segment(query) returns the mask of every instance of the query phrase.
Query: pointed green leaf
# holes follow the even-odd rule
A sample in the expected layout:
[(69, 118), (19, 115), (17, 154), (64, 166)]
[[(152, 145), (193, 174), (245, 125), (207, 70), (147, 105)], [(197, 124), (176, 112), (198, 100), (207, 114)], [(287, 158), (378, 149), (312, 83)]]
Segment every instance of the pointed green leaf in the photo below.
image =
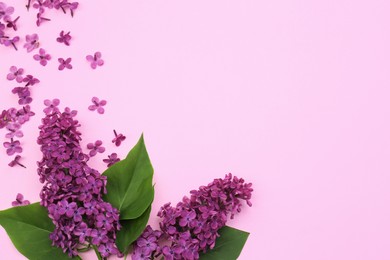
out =
[(121, 252), (125, 252), (126, 249), (141, 235), (145, 228), (148, 222), (150, 215), (151, 210), (151, 206), (149, 206), (149, 208), (139, 217), (135, 219), (127, 220), (121, 220), (120, 223), (122, 227), (120, 231), (117, 234), (116, 244), (118, 248)]
[[(35, 203), (30, 205), (11, 208), (6, 210), (0, 211), (0, 224), (6, 231), (17, 250), (26, 257), (31, 260), (55, 259), (58, 260), (69, 260), (68, 255), (62, 252), (62, 250), (56, 247), (52, 246), (52, 242), (49, 237), (50, 234), (55, 228), (51, 220), (48, 216), (47, 209), (38, 203)], [(77, 257), (73, 259), (82, 259)]]
[(215, 247), (211, 250), (208, 251), (204, 254), (200, 254), (200, 260), (236, 260), (239, 256), (244, 246), (249, 235), (249, 233), (226, 226), (219, 230), (220, 237), (217, 238)]
[(144, 142), (143, 135), (142, 135), (137, 143), (129, 153), (125, 159), (108, 168), (103, 174), (103, 175), (107, 176), (107, 194), (104, 195), (104, 200), (110, 203), (120, 211), (120, 217), (122, 220), (133, 219), (137, 218), (142, 215), (152, 202), (154, 194), (154, 189), (152, 184), (153, 170)]

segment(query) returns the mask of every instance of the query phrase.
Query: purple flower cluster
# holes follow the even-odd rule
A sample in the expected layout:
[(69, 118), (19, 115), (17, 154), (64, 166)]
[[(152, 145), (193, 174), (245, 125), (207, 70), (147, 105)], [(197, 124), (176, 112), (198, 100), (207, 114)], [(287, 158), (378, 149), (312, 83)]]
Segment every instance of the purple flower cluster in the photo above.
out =
[[(241, 178), (233, 177), (232, 174), (227, 174), (224, 179), (216, 179), (211, 183), (206, 186), (202, 186), (197, 190), (190, 191), (190, 198), (186, 197), (174, 207), (168, 203), (163, 206), (157, 214), (162, 220), (160, 224), (162, 235), (158, 236), (159, 233), (155, 233), (154, 237), (150, 237), (151, 231), (150, 226), (146, 229), (144, 234), (136, 241), (132, 255), (134, 259), (153, 259), (162, 255), (166, 260), (181, 259), (186, 259), (190, 260), (199, 258), (199, 253), (213, 248), (218, 234), (218, 230), (227, 224), (228, 217), (233, 218), (235, 214), (241, 212), (242, 199), (250, 206), (252, 205), (250, 201), (253, 189), (251, 183), (247, 183)], [(164, 239), (168, 240), (168, 246), (155, 241)]]
[(48, 21), (50, 21), (50, 19), (45, 17), (45, 13), (49, 10), (53, 9), (56, 10), (62, 10), (65, 14), (69, 11), (72, 17), (73, 17), (75, 11), (78, 7), (79, 3), (77, 2), (73, 2), (66, 0), (28, 0), (28, 2), (26, 6), (28, 10), (29, 10), (31, 6), (35, 9), (37, 10), (37, 19), (36, 23), (39, 27), (43, 22)]
[(17, 30), (17, 22), (19, 19), (19, 17), (13, 20), (12, 16), (14, 12), (14, 7), (10, 6), (7, 6), (4, 2), (0, 2), (0, 45), (8, 46), (12, 46), (16, 51), (17, 49), (16, 43), (20, 40), (20, 36), (11, 36), (10, 37), (9, 32), (11, 28), (14, 32), (15, 31)]
[(50, 236), (53, 243), (71, 256), (77, 255), (79, 246), (86, 243), (96, 246), (103, 257), (107, 257), (111, 254), (121, 255), (115, 245), (116, 233), (120, 228), (119, 219), (119, 212), (108, 203), (102, 200), (102, 196), (105, 192), (106, 178), (94, 169), (90, 168), (87, 164), (89, 156), (83, 153), (80, 144), (81, 134), (78, 130), (79, 122), (74, 118), (78, 112), (67, 108), (61, 113), (58, 108), (60, 101), (56, 99), (52, 101), (46, 100), (44, 111), (46, 115), (42, 120), (42, 124), (39, 128), (40, 132), (37, 142), (41, 147), (43, 158), (38, 164), (38, 173), (44, 186), (41, 192), (41, 204), (48, 208), (49, 216), (55, 225), (55, 230)]

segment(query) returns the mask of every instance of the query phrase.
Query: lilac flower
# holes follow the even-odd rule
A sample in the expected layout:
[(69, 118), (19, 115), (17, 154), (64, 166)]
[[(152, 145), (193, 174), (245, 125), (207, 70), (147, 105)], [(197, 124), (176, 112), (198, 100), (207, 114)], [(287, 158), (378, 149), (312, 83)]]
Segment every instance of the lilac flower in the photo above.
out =
[(16, 197), (16, 200), (12, 202), (12, 206), (25, 206), (30, 204), (31, 203), (27, 200), (24, 200), (24, 196), (22, 194), (18, 193)]
[(68, 7), (69, 8), (71, 12), (71, 16), (73, 17), (74, 16), (74, 12), (78, 7), (79, 3), (77, 2), (73, 2), (69, 4)]
[(70, 63), (72, 59), (71, 58), (67, 58), (65, 61), (63, 58), (59, 58), (58, 60), (60, 64), (58, 68), (60, 70), (64, 70), (65, 68), (70, 69), (72, 69), (72, 65)]
[(162, 235), (161, 231), (157, 231), (153, 230), (150, 226), (147, 226), (145, 230), (135, 243), (134, 246), (134, 250), (132, 254), (132, 259), (154, 259), (154, 257), (157, 253), (157, 249), (159, 249), (158, 241)]
[(10, 69), (10, 73), (7, 74), (7, 79), (11, 81), (15, 79), (16, 79), (17, 82), (20, 83), (23, 81), (23, 76), (24, 70), (23, 68), (19, 68), (19, 69), (15, 66), (11, 66)]
[(108, 155), (108, 159), (103, 159), (103, 162), (107, 163), (107, 167), (109, 167), (120, 161), (120, 159), (118, 158), (116, 153), (112, 153), (111, 155)]
[(14, 11), (14, 7), (8, 6), (4, 3), (2, 2), (0, 2), (0, 19), (4, 19), (4, 20), (8, 17), (12, 15)]
[(5, 19), (4, 19), (6, 23), (6, 25), (8, 28), (12, 28), (15, 31), (17, 31), (17, 26), (16, 24), (20, 17), (19, 15), (17, 18), (13, 20), (9, 17), (8, 17)]
[[(44, 12), (44, 9), (42, 8), (40, 8), (38, 13), (37, 14), (37, 18), (36, 22), (37, 26), (39, 26), (44, 22), (49, 21), (51, 20), (47, 18), (42, 16)], [(35, 4), (34, 5), (35, 7)]]
[(46, 66), (47, 65), (47, 61), (51, 60), (51, 55), (45, 53), (47, 52), (43, 49), (41, 48), (40, 47), (39, 54), (36, 54), (33, 56), (34, 60), (39, 61), (42, 66)]
[(102, 66), (104, 63), (103, 59), (101, 59), (101, 55), (102, 56), (100, 52), (94, 52), (96, 53), (92, 56), (93, 55), (88, 55), (86, 56), (86, 60), (91, 63), (90, 65), (92, 69), (96, 69), (98, 65), (99, 66)]
[(10, 167), (14, 167), (14, 166), (18, 165), (24, 168), (26, 168), (26, 166), (25, 166), (19, 162), (21, 158), (21, 156), (20, 155), (16, 155), (14, 159), (8, 164)]
[(116, 146), (120, 146), (121, 142), (125, 140), (126, 138), (127, 137), (122, 134), (116, 134), (118, 133), (114, 130), (113, 129), (115, 137), (112, 141), (114, 143), (115, 143)]
[(4, 142), (3, 145), (6, 149), (6, 154), (10, 156), (15, 154), (16, 153), (21, 153), (23, 149), (22, 148), (20, 145), (20, 141), (11, 139), (11, 142)]
[(23, 108), (18, 110), (16, 113), (16, 116), (15, 121), (19, 123), (19, 124), (23, 124), (28, 121), (29, 121), (30, 117), (34, 116), (35, 114), (31, 109), (29, 105), (25, 105), (27, 106), (23, 106)]
[(106, 100), (99, 100), (99, 98), (95, 97), (93, 97), (92, 100), (93, 105), (91, 105), (87, 108), (91, 111), (95, 111), (96, 109), (99, 114), (104, 114), (105, 111), (103, 107), (104, 106), (108, 103), (107, 102)]
[(15, 137), (19, 137), (17, 138), (23, 137), (23, 133), (20, 129), (20, 124), (16, 123), (12, 123), (14, 124), (8, 124), (6, 127), (9, 132), (7, 133), (5, 137), (11, 139)]
[(24, 79), (23, 77), (23, 82), (27, 83), (26, 84), (25, 86), (32, 86), (38, 83), (40, 83), (40, 80), (36, 78), (35, 78), (31, 75), (27, 75)]
[(60, 35), (57, 39), (57, 42), (62, 43), (63, 43), (67, 46), (71, 45), (70, 44), (70, 40), (72, 39), (72, 37), (69, 32), (65, 34), (63, 30), (62, 32), (61, 30)]
[(17, 94), (19, 98), (18, 104), (23, 105), (28, 104), (32, 102), (31, 93), (29, 89), (29, 87), (25, 86), (27, 87), (14, 87), (16, 88), (12, 89), (12, 93)]
[(74, 235), (75, 235), (79, 237), (79, 241), (80, 243), (84, 243), (86, 242), (86, 238), (90, 237), (91, 233), (91, 230), (86, 223), (83, 222), (82, 221), (74, 231)]
[(26, 42), (23, 47), (27, 49), (27, 52), (30, 52), (39, 47), (40, 43), (39, 42), (39, 36), (37, 34), (34, 34), (30, 35), (26, 35)]
[(101, 140), (97, 140), (97, 141), (94, 142), (96, 143), (88, 143), (87, 146), (88, 149), (91, 150), (89, 153), (90, 156), (92, 157), (96, 155), (98, 153), (102, 153), (106, 150), (105, 149), (102, 145), (102, 141)]
[(103, 257), (107, 257), (113, 254), (119, 255), (119, 251), (114, 245), (114, 243), (107, 243), (105, 244), (101, 244), (98, 248), (98, 250)]
[(12, 38), (0, 38), (0, 43), (4, 44), (6, 47), (7, 45), (7, 47), (12, 45), (16, 51), (17, 49), (18, 51), (17, 45), (16, 47), (16, 43), (21, 39), (17, 36), (16, 36)]
[(77, 208), (77, 204), (74, 202), (69, 203), (67, 200), (63, 200), (59, 202), (59, 214), (62, 215), (66, 215), (68, 217), (72, 217), (74, 213), (76, 208)]
[(47, 99), (45, 100), (44, 101), (44, 105), (47, 107), (43, 110), (46, 115), (49, 115), (53, 113), (59, 112), (58, 107), (59, 103), (60, 105), (60, 100), (58, 99), (54, 99), (51, 101)]

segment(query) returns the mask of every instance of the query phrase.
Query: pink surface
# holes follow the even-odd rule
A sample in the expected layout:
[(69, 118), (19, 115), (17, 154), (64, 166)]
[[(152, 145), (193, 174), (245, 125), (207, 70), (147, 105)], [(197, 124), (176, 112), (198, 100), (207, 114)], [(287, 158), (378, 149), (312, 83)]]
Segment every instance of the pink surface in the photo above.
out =
[[(16, 106), (17, 98), (9, 92), (16, 85), (4, 79), (11, 65), (21, 66), (41, 80), (41, 84), (33, 88), (33, 109), (38, 113), (25, 127), (23, 162), (28, 168), (8, 168), (9, 157), (1, 149), (0, 164), (0, 209), (8, 208), (19, 191), (32, 201), (38, 201), (41, 186), (36, 173), (36, 161), (40, 159), (39, 149), (35, 142), (44, 99), (58, 97), (64, 105), (78, 110), (84, 139), (83, 144), (99, 139), (103, 140), (108, 152), (117, 152), (122, 158), (143, 132), (155, 171), (156, 197), (150, 223), (156, 226), (158, 208), (167, 201), (177, 202), (192, 189), (230, 172), (254, 183), (253, 208), (246, 207), (230, 225), (252, 233), (239, 259), (292, 260), (390, 260), (390, 120), (389, 116), (390, 72), (389, 1), (383, 1), (183, 1), (105, 1), (83, 1), (74, 19), (61, 15), (51, 15), (53, 21), (36, 29), (34, 14), (25, 12), (22, 1), (4, 1), (15, 5), (17, 14), (21, 15), (20, 31), (23, 35), (36, 32), (40, 35), (42, 46), (55, 57), (44, 69), (24, 49), (17, 52), (0, 46), (0, 109)], [(2, 228), (0, 232), (1, 259), (24, 259), (14, 248)], [(93, 72), (87, 65), (85, 55), (101, 50), (107, 64)], [(92, 96), (107, 99), (106, 113), (102, 115), (87, 110)], [(74, 38), (70, 47), (58, 44), (55, 40), (60, 30), (70, 30)], [(72, 57), (74, 69), (70, 71), (57, 71), (57, 57)], [(111, 142), (113, 128), (126, 134), (128, 138), (118, 150)], [(100, 170), (105, 169), (101, 160), (107, 154), (92, 158), (91, 165)]]

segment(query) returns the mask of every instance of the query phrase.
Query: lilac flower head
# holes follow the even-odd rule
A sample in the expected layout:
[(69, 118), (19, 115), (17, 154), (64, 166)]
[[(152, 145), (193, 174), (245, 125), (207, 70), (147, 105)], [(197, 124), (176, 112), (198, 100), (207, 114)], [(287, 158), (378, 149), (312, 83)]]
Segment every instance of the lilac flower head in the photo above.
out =
[(44, 49), (40, 48), (39, 53), (40, 54), (36, 54), (33, 56), (34, 60), (39, 61), (42, 66), (46, 66), (48, 61), (51, 60), (51, 56), (50, 54), (46, 54), (46, 51)]
[(126, 138), (127, 137), (122, 134), (117, 134), (116, 130), (113, 130), (114, 132), (115, 137), (114, 138), (112, 141), (114, 143), (115, 143), (116, 146), (120, 146), (121, 142), (125, 140)]
[(73, 68), (71, 64), (70, 64), (72, 60), (72, 58), (67, 58), (66, 60), (62, 58), (59, 58), (58, 60), (60, 64), (58, 68), (60, 70), (64, 70), (65, 68), (70, 69), (72, 69)]
[(23, 47), (27, 49), (27, 52), (30, 52), (39, 47), (40, 43), (39, 42), (39, 36), (37, 34), (34, 34), (30, 35), (26, 35), (26, 42)]
[(0, 115), (0, 129), (6, 127), (13, 119), (13, 118), (10, 112), (8, 111), (10, 110), (3, 110), (1, 114)]
[(95, 97), (92, 98), (92, 103), (94, 103), (87, 108), (91, 111), (95, 111), (96, 109), (99, 114), (104, 114), (105, 111), (103, 107), (104, 106), (108, 103), (107, 102), (106, 100), (99, 100), (99, 98)]
[(5, 137), (11, 139), (15, 137), (21, 138), (22, 136), (23, 138), (23, 133), (20, 129), (21, 125), (17, 123), (12, 123), (14, 124), (8, 124), (6, 127), (6, 128), (9, 132), (7, 133)]
[(62, 32), (61, 30), (60, 35), (57, 39), (57, 42), (62, 43), (63, 43), (67, 46), (71, 45), (70, 44), (70, 40), (72, 39), (72, 37), (69, 32), (65, 34), (63, 30)]
[(23, 76), (24, 70), (23, 68), (19, 68), (19, 69), (15, 66), (11, 66), (10, 69), (10, 73), (7, 74), (7, 79), (11, 81), (16, 79), (17, 82), (20, 83), (23, 81)]
[(96, 143), (89, 143), (87, 144), (87, 148), (90, 150), (89, 155), (92, 157), (96, 155), (98, 153), (102, 153), (106, 150), (105, 149), (102, 145), (103, 144), (101, 140), (97, 140), (97, 141), (94, 142)]
[(108, 155), (108, 159), (103, 159), (103, 162), (107, 163), (107, 167), (109, 167), (120, 161), (120, 157), (119, 159), (116, 153), (112, 153), (111, 155)]
[(93, 55), (87, 55), (86, 58), (87, 61), (90, 62), (90, 65), (92, 69), (96, 69), (98, 66), (102, 66), (104, 63), (103, 59), (101, 59), (101, 52), (94, 52), (96, 53), (92, 56)]
[(22, 194), (18, 193), (16, 197), (16, 200), (12, 202), (12, 206), (23, 206), (28, 205), (31, 203), (27, 200), (24, 200), (24, 196)]
[(21, 153), (23, 149), (22, 148), (20, 145), (20, 141), (11, 139), (11, 141), (9, 142), (4, 142), (3, 145), (6, 149), (6, 154), (10, 156), (15, 154), (16, 153)]
[[(50, 19), (43, 16), (44, 10), (43, 8), (40, 8), (38, 13), (37, 14), (37, 18), (36, 22), (37, 26), (40, 26), (43, 22), (50, 21)], [(35, 7), (35, 4), (34, 5)]]
[(18, 165), (24, 168), (26, 168), (26, 166), (25, 166), (19, 162), (21, 158), (21, 156), (20, 155), (16, 155), (14, 159), (8, 164), (10, 167), (14, 167), (14, 166)]

